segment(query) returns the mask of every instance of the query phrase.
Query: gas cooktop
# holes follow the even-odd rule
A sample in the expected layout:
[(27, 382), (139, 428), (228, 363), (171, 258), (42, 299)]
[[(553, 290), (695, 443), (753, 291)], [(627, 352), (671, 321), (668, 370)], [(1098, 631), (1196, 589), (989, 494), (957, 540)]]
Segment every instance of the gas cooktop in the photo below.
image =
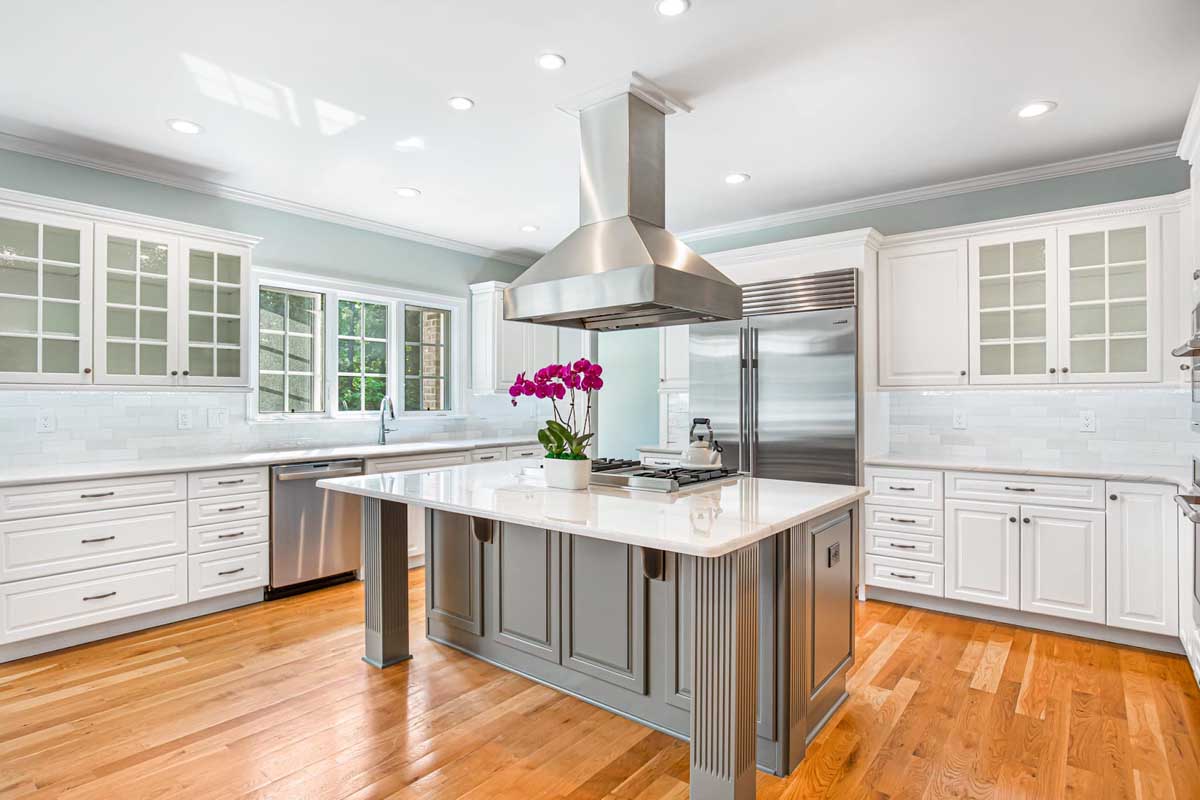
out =
[(731, 477), (738, 475), (737, 470), (717, 466), (705, 468), (660, 468), (648, 467), (636, 461), (619, 459), (597, 459), (593, 461), (590, 485), (664, 492), (673, 492), (690, 486)]

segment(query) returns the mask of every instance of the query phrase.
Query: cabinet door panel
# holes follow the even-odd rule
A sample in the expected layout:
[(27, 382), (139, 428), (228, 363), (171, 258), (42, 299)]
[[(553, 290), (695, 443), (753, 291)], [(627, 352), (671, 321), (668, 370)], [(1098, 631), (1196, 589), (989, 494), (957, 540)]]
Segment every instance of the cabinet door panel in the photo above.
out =
[(945, 597), (1013, 609), (1020, 607), (1020, 566), (1019, 507), (1012, 505), (947, 500), (945, 505), (946, 519), (945, 542)]
[(646, 580), (642, 574), (638, 547), (579, 536), (562, 534), (562, 665), (641, 694), (647, 691), (646, 646)]
[(1106, 614), (1105, 591), (1105, 516), (1103, 512), (1021, 506), (1021, 610), (1104, 624)]
[(247, 385), (249, 381), (248, 341), (250, 252), (247, 248), (200, 240), (183, 239), (180, 244), (181, 257), (180, 296), (180, 370), (182, 384), (200, 386)]
[(1111, 482), (1107, 484), (1110, 497), (1106, 513), (1107, 609), (1107, 625), (1173, 636), (1178, 633), (1178, 542), (1175, 506), (1172, 497), (1174, 490), (1166, 486)]
[(483, 630), (482, 585), (482, 544), (473, 536), (469, 516), (429, 509), (426, 514), (426, 523), (428, 542), (433, 551), (428, 562), (431, 567), (426, 576), (426, 606), (429, 619), (481, 637)]
[(966, 239), (880, 251), (879, 258), (879, 381), (882, 386), (922, 385), (962, 385), (967, 383), (968, 358), (968, 266)]
[(495, 577), (492, 592), (492, 637), (498, 642), (555, 663), (560, 661), (559, 612), (560, 570), (559, 533), (510, 523), (495, 523), (496, 532), (491, 548), (492, 567)]

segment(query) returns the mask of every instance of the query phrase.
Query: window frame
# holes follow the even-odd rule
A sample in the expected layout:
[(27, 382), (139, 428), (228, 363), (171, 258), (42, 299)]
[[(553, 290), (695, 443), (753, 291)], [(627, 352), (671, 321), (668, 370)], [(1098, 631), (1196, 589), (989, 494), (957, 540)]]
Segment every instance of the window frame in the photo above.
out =
[[(337, 294), (336, 308), (332, 318), (337, 322), (330, 338), (336, 351), (333, 355), (333, 371), (329, 373), (332, 389), (333, 406), (331, 410), (335, 416), (355, 416), (367, 413), (379, 413), (379, 409), (364, 408), (357, 410), (342, 410), (340, 406), (339, 390), (340, 378), (344, 376), (365, 378), (368, 374), (364, 372), (365, 352), (365, 343), (369, 341), (384, 341), (386, 350), (385, 357), (385, 394), (395, 397), (393, 393), (394, 381), (394, 353), (397, 344), (396, 335), (396, 306), (395, 301), (356, 294)], [(358, 336), (345, 336), (340, 333), (340, 305), (345, 302), (383, 306), (386, 310), (387, 331), (385, 337), (381, 340), (374, 337), (366, 337), (364, 328)], [(356, 341), (360, 344), (360, 370), (356, 373), (344, 373), (340, 368), (340, 342), (344, 339)], [(360, 401), (365, 399), (365, 389), (360, 389)], [(373, 372), (370, 377), (378, 377)]]
[[(253, 383), (254, 406), (257, 416), (287, 419), (296, 419), (325, 416), (327, 409), (326, 400), (323, 390), (327, 375), (326, 340), (325, 332), (328, 324), (328, 295), (321, 291), (280, 285), (272, 281), (255, 287), (253, 300), (254, 314), (254, 333), (253, 338), (254, 348), (254, 378)], [(261, 321), (261, 294), (262, 290), (275, 291), (289, 295), (307, 295), (313, 298), (319, 298), (324, 305), (321, 317), (321, 329), (308, 335), (315, 345), (320, 344), (321, 350), (319, 359), (313, 359), (313, 369), (311, 373), (288, 370), (288, 337), (292, 334), (287, 330), (288, 310), (285, 304), (284, 327), (283, 331), (269, 331), (274, 334), (283, 335), (283, 370), (269, 370), (268, 374), (280, 374), (284, 376), (283, 390), (285, 405), (288, 395), (290, 374), (311, 375), (313, 382), (313, 398), (320, 397), (323, 405), (319, 410), (267, 412), (261, 411), (259, 395), (262, 371), (259, 361), (260, 338), (262, 334)], [(306, 334), (294, 334), (300, 338)]]
[[(399, 352), (398, 392), (397, 396), (403, 405), (404, 399), (405, 383), (410, 376), (408, 374), (404, 348), (410, 345), (406, 332), (407, 327), (406, 312), (410, 307), (418, 312), (439, 311), (446, 313), (445, 327), (449, 329), (449, 334), (443, 331), (442, 343), (438, 344), (427, 344), (423, 337), (411, 344), (417, 347), (419, 352), (419, 360), (422, 366), (420, 373), (414, 376), (419, 381), (418, 392), (423, 393), (422, 382), (428, 378), (436, 378), (443, 381), (443, 396), (447, 403), (451, 403), (455, 379), (452, 373), (455, 324), (454, 316), (446, 309), (418, 303), (401, 303), (396, 310), (400, 326), (398, 340)], [(440, 347), (442, 351), (442, 374), (435, 376), (425, 376), (423, 369), (423, 349), (427, 346)], [(438, 412), (424, 410), (404, 410), (408, 414), (429, 414)]]
[[(247, 415), (253, 422), (325, 422), (375, 419), (380, 410), (342, 411), (338, 410), (338, 310), (342, 300), (388, 306), (387, 395), (392, 397), (397, 418), (460, 418), (465, 416), (463, 388), (467, 378), (467, 299), (463, 298), (311, 275), (273, 268), (256, 263), (251, 270), (250, 358), (252, 391), (250, 397), (252, 413)], [(323, 374), (324, 410), (320, 412), (259, 412), (259, 293), (263, 287), (325, 295)], [(449, 360), (446, 370), (448, 410), (443, 411), (405, 411), (403, 407), (403, 309), (406, 304), (449, 312), (450, 336), (446, 343)]]

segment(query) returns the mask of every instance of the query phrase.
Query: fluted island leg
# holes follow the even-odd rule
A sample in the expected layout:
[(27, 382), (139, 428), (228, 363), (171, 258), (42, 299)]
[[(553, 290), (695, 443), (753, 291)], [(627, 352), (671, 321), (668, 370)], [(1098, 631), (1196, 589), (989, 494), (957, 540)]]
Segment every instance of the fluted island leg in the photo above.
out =
[(718, 558), (696, 558), (695, 603), (695, 628), (692, 651), (693, 701), (690, 729), (690, 795), (693, 800), (746, 800), (755, 796), (757, 695), (759, 559), (757, 546), (750, 546)]
[(363, 530), (363, 564), (365, 572), (365, 650), (364, 661), (378, 668), (384, 668), (411, 658), (409, 641), (408, 606), (408, 555), (407, 506), (399, 503), (384, 502), (374, 498), (363, 498), (362, 526)]

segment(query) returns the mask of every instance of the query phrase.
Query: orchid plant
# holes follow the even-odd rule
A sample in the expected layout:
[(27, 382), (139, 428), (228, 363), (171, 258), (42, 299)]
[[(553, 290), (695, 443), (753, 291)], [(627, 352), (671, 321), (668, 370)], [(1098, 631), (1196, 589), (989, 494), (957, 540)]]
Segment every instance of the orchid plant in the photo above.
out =
[[(532, 380), (527, 379), (525, 371), (518, 374), (509, 390), (513, 406), (521, 396), (551, 400), (554, 418), (546, 421), (546, 426), (538, 431), (538, 439), (545, 449), (548, 458), (570, 460), (586, 460), (585, 448), (595, 434), (589, 431), (591, 415), (592, 392), (601, 390), (604, 384), (601, 365), (582, 358), (573, 363), (563, 364), (550, 364), (538, 370)], [(577, 415), (576, 403), (578, 391), (586, 397), (585, 411)], [(557, 402), (567, 400), (565, 410), (560, 410)]]

